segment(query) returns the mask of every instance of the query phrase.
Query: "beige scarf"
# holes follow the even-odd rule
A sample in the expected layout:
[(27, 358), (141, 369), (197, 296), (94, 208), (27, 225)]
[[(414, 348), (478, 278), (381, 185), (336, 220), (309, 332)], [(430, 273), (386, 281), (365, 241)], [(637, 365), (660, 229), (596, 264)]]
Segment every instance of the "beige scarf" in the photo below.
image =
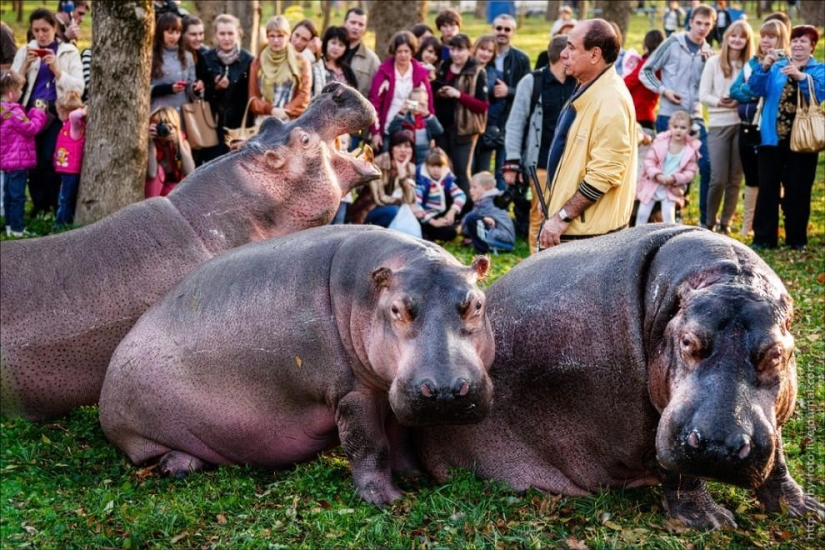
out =
[(292, 45), (288, 43), (285, 49), (275, 52), (270, 47), (265, 47), (261, 54), (261, 70), (259, 75), (262, 80), (262, 94), (264, 99), (270, 103), (274, 103), (274, 91), (276, 87), (285, 83), (290, 79), (294, 79), (296, 85), (295, 90), (300, 84), (300, 61)]

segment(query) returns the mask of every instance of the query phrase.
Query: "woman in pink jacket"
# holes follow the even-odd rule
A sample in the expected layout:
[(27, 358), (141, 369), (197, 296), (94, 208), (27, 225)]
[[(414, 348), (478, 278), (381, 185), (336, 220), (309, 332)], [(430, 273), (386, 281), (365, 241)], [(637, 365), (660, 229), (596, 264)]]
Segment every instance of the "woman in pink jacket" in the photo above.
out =
[(376, 151), (382, 151), (384, 146), (388, 141), (388, 125), (407, 100), (412, 90), (420, 87), (426, 90), (430, 114), (434, 112), (433, 99), (428, 70), (413, 58), (418, 45), (417, 38), (409, 31), (403, 30), (396, 33), (390, 38), (388, 49), (390, 56), (380, 66), (372, 82), (369, 99), (375, 108), (378, 115), (376, 123), (372, 127), (372, 144)]
[(47, 116), (43, 110), (33, 107), (26, 113), (19, 101), (23, 94), (24, 79), (12, 70), (0, 77), (0, 95), (2, 99), (0, 106), (0, 170), (5, 172), (3, 188), (6, 222), (6, 232), (8, 236), (20, 237), (24, 235), (24, 212), (26, 197), (25, 193), (29, 170), (37, 165), (37, 155), (35, 145), (35, 136), (45, 127)]
[(691, 120), (689, 113), (680, 110), (673, 113), (670, 118), (668, 131), (658, 135), (650, 148), (644, 162), (644, 169), (637, 187), (636, 196), (640, 203), (636, 218), (636, 225), (647, 223), (655, 203), (660, 201), (663, 221), (667, 223), (675, 223), (675, 215), (676, 205), (684, 206), (684, 198), (687, 185), (696, 175), (698, 168), (700, 141), (690, 136)]

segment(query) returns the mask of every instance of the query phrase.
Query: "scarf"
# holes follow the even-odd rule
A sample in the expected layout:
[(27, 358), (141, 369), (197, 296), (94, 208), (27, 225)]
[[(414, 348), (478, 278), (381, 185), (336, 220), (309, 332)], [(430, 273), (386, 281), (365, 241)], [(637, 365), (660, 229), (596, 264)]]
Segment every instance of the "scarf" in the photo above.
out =
[(237, 61), (240, 52), (240, 48), (236, 45), (231, 51), (227, 52), (219, 48), (216, 48), (217, 56), (223, 65), (227, 66), (231, 65)]
[(291, 79), (293, 79), (297, 85), (300, 81), (300, 62), (296, 53), (292, 45), (288, 43), (285, 49), (275, 52), (268, 47), (263, 50), (261, 54), (261, 67), (260, 76), (262, 80), (262, 94), (265, 100), (270, 103), (274, 103), (274, 92), (276, 87), (282, 85)]

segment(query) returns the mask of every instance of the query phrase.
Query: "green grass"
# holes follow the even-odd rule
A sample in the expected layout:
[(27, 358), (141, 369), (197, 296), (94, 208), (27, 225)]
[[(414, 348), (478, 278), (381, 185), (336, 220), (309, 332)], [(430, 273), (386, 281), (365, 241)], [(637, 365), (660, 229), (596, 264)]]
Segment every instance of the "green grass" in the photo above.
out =
[[(712, 483), (713, 498), (736, 514), (738, 531), (708, 532), (686, 529), (665, 519), (661, 505), (661, 489), (615, 490), (588, 497), (566, 498), (537, 493), (516, 494), (505, 487), (459, 472), (443, 486), (424, 478), (399, 480), (407, 496), (392, 507), (378, 508), (361, 503), (354, 491), (346, 458), (338, 450), (286, 471), (266, 471), (234, 466), (180, 480), (161, 478), (151, 468), (135, 467), (105, 439), (98, 425), (96, 408), (83, 408), (57, 421), (41, 424), (6, 419), (0, 420), (0, 548), (196, 547), (203, 548), (536, 548), (576, 547), (581, 540), (590, 548), (817, 548), (825, 535), (823, 525), (804, 520), (763, 514), (749, 491)], [(808, 251), (800, 254), (782, 248), (761, 254), (784, 281), (796, 303), (795, 333), (800, 386), (796, 412), (783, 431), (791, 474), (804, 486), (825, 502), (825, 339), (822, 334), (825, 304), (825, 162), (821, 161), (815, 182)], [(534, 59), (546, 37), (546, 23), (529, 19), (516, 40)], [(520, 242), (515, 253), (494, 256), (490, 284), (528, 254), (526, 244)], [(629, 46), (640, 42), (648, 20), (636, 17), (629, 35)], [(464, 262), (470, 262), (473, 252), (455, 242), (444, 245)], [(698, 224), (696, 189), (694, 185), (685, 223)], [(39, 234), (49, 233), (53, 219), (42, 219), (29, 223), (29, 229)], [(470, 19), (464, 27), (473, 37), (487, 31), (488, 25)]]

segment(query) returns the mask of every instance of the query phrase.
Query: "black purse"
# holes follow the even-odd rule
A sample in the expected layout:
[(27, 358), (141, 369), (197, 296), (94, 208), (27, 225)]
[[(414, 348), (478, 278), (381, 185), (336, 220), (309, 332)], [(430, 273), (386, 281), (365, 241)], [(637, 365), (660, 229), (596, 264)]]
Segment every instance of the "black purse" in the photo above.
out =
[(494, 125), (487, 125), (485, 131), (481, 136), (481, 144), (484, 149), (492, 150), (496, 150), (503, 146), (505, 142), (505, 136), (503, 131), (498, 127)]
[[(764, 99), (761, 97), (756, 107), (756, 111), (752, 118), (748, 117), (742, 119), (741, 126), (742, 133), (741, 134), (742, 145), (746, 146), (755, 147), (761, 145), (761, 136), (760, 129), (761, 115)], [(740, 117), (742, 114), (740, 111)]]

